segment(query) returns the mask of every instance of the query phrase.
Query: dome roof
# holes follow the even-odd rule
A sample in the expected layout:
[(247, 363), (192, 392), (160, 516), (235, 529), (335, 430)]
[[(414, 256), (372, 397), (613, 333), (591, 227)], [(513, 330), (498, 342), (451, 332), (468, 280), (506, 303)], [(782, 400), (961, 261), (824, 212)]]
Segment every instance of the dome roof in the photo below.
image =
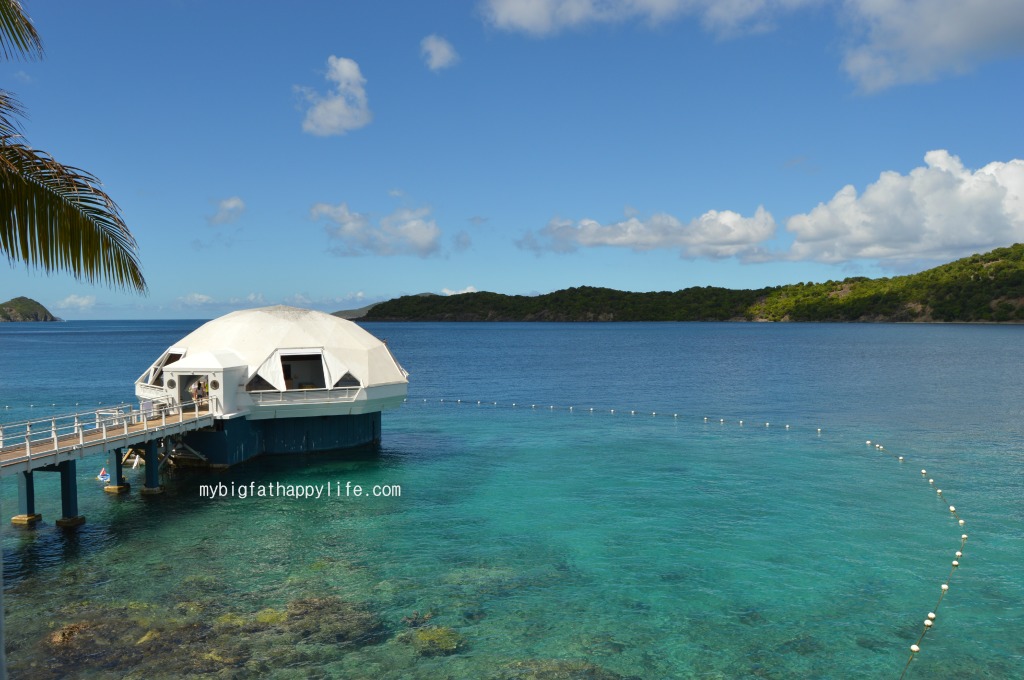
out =
[(247, 365), (249, 378), (258, 373), (278, 389), (284, 389), (280, 356), (322, 353), (329, 386), (350, 372), (364, 387), (407, 382), (407, 374), (394, 358), (384, 343), (353, 322), (318, 311), (278, 305), (237, 311), (207, 322), (169, 348), (168, 352), (185, 353), (182, 358), (164, 367), (168, 370), (181, 369), (208, 369)]

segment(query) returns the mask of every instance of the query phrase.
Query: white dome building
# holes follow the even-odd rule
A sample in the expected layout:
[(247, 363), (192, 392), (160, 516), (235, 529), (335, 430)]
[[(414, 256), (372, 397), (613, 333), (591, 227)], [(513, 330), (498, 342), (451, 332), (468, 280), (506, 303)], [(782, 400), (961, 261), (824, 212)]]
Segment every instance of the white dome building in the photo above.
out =
[(381, 410), (398, 407), (407, 395), (408, 373), (399, 365), (385, 344), (353, 322), (320, 312), (284, 306), (275, 306), (234, 312), (206, 323), (167, 349), (136, 382), (136, 393), (145, 408), (191, 408), (209, 409), (216, 417), (214, 429), (184, 434), (184, 446), (212, 465), (231, 465), (264, 453), (287, 453), (330, 450), (379, 443)]

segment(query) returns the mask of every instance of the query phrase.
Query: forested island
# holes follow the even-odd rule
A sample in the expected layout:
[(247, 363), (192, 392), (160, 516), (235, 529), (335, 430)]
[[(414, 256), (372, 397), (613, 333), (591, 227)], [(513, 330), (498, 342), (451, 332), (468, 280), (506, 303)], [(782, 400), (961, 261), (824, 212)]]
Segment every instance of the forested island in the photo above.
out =
[(1024, 243), (981, 253), (911, 275), (874, 279), (859, 277), (821, 283), (801, 283), (750, 290), (737, 290), (715, 287), (693, 287), (673, 292), (628, 292), (596, 287), (577, 287), (537, 296), (526, 296), (479, 292), (447, 296), (425, 294), (405, 296), (371, 306), (363, 315), (348, 317), (379, 321), (748, 321), (859, 322), (1024, 322)]
[(60, 320), (54, 316), (42, 305), (36, 301), (23, 296), (17, 297), (0, 304), (0, 322), (40, 321), (47, 322)]

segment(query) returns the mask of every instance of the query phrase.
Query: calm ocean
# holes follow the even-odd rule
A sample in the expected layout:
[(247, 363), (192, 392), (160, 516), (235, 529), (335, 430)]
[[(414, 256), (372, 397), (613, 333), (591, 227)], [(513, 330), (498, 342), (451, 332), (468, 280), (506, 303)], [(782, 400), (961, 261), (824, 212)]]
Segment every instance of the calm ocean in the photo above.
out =
[[(103, 493), (95, 475), (107, 462), (102, 456), (79, 463), (79, 503), (88, 523), (68, 534), (52, 526), (61, 511), (57, 475), (37, 474), (37, 508), (45, 522), (34, 530), (14, 529), (6, 520), (17, 511), (17, 484), (5, 477), (0, 488), (8, 658), (11, 677), (89, 677), (472, 678), (900, 678), (929, 610), (938, 614), (906, 678), (1024, 678), (1024, 326), (775, 324), (495, 324), (367, 324), (411, 374), (408, 403), (384, 416), (380, 453), (265, 459), (218, 474), (168, 474), (164, 496), (141, 497), (143, 469), (126, 471), (134, 490), (121, 498)], [(0, 420), (5, 423), (133, 400), (133, 382), (160, 353), (200, 321), (0, 323)], [(201, 498), (200, 484), (233, 487), (333, 486), (330, 497)], [(398, 490), (389, 497), (341, 496), (347, 484)], [(935, 608), (964, 533), (970, 535), (946, 596)]]

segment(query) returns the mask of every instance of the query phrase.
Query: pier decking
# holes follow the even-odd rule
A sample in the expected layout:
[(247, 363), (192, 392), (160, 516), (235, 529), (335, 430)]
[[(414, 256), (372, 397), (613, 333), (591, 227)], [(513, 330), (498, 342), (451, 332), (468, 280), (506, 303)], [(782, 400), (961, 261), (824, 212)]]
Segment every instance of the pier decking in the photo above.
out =
[(199, 404), (192, 402), (170, 408), (162, 408), (158, 405), (145, 410), (128, 405), (87, 412), (0, 425), (0, 477), (6, 476), (94, 454), (139, 444), (158, 438), (211, 426), (215, 415), (206, 402)]
[(216, 402), (204, 401), (170, 405), (146, 402), (138, 408), (126, 405), (93, 411), (0, 425), (0, 477), (17, 475), (19, 486), (19, 513), (11, 520), (17, 525), (32, 525), (42, 518), (35, 512), (33, 473), (40, 472), (60, 472), (63, 516), (57, 520), (57, 525), (67, 527), (81, 524), (85, 520), (77, 512), (76, 464), (78, 459), (97, 453), (115, 452), (110, 471), (110, 484), (104, 489), (114, 493), (123, 493), (129, 489), (122, 475), (122, 449), (143, 445), (146, 452), (146, 481), (143, 493), (159, 493), (159, 471), (158, 440), (211, 426), (217, 411)]

